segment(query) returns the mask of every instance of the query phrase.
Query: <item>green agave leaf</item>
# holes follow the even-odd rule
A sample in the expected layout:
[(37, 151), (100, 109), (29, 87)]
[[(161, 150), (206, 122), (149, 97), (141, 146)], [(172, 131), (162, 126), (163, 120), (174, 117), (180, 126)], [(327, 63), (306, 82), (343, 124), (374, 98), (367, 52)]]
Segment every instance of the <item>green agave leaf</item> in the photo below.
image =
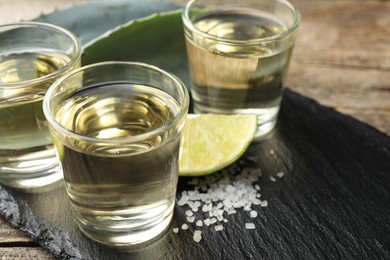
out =
[(54, 24), (65, 28), (73, 32), (80, 38), (83, 45), (88, 42), (99, 36), (107, 31), (112, 29), (131, 20), (148, 16), (154, 13), (172, 11), (181, 7), (177, 4), (152, 0), (97, 0), (86, 3), (75, 5), (65, 9), (56, 11), (49, 14), (43, 14), (33, 20), (43, 22)]
[(89, 43), (85, 46), (82, 64), (85, 65), (103, 61), (136, 61), (143, 62), (157, 66), (176, 75), (188, 86), (189, 80), (182, 22), (181, 17), (181, 11), (175, 11), (173, 12), (159, 13), (140, 19), (133, 20), (126, 24), (116, 28)]

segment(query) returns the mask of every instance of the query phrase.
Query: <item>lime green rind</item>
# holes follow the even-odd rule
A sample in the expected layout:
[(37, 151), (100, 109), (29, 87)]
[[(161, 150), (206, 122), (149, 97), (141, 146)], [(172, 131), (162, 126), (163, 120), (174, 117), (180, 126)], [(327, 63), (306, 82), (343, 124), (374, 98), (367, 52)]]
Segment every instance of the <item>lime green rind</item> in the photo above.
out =
[(180, 170), (179, 168), (179, 176), (184, 177), (196, 177), (200, 176), (209, 175), (221, 170), (232, 164), (242, 157), (250, 145), (252, 141), (257, 130), (257, 118), (255, 115), (252, 119), (256, 122), (253, 122), (253, 127), (247, 139), (242, 141), (241, 143), (245, 145), (239, 149), (237, 149), (238, 153), (232, 156), (231, 155), (231, 160), (228, 160), (220, 164), (216, 165), (214, 165), (208, 168), (204, 168), (200, 170)]

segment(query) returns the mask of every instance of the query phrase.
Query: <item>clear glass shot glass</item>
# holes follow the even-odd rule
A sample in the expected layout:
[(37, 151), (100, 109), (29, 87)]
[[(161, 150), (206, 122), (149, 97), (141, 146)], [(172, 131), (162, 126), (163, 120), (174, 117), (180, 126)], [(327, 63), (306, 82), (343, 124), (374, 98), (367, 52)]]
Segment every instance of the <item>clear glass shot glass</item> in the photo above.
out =
[(81, 52), (81, 46), (76, 36), (63, 28), (48, 24), (32, 22), (22, 22), (0, 26), (0, 183), (16, 188), (28, 191), (38, 191), (62, 179), (62, 173), (52, 143), (46, 120), (43, 113), (42, 106), (43, 98), (47, 90), (54, 81), (66, 73), (80, 66)]
[(185, 6), (182, 16), (184, 27), (189, 66), (192, 84), (191, 89), (195, 113), (216, 113), (231, 114), (235, 113), (258, 114), (258, 130), (255, 137), (260, 138), (266, 135), (275, 127), (283, 93), (283, 85), (287, 76), (289, 63), (291, 58), (300, 21), (300, 15), (296, 8), (285, 0), (226, 0), (222, 1), (192, 0)]
[(55, 82), (45, 96), (43, 105), (45, 115), (49, 123), (53, 141), (57, 149), (63, 170), (65, 183), (77, 224), (86, 236), (102, 244), (115, 247), (127, 246), (145, 242), (159, 235), (169, 225), (173, 212), (178, 176), (178, 167), (180, 140), (180, 134), (187, 116), (189, 103), (189, 96), (186, 88), (178, 78), (156, 67), (142, 63), (122, 62), (103, 62), (83, 67), (70, 73)]

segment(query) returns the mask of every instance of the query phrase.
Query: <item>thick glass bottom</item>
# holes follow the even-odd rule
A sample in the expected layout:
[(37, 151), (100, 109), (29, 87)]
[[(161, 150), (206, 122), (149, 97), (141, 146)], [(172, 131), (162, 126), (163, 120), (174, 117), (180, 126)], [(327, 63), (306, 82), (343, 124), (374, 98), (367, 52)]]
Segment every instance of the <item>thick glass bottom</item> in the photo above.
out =
[[(162, 217), (146, 222), (135, 223), (131, 218), (127, 219), (123, 216), (117, 216), (110, 226), (105, 227), (93, 225), (86, 221), (86, 219), (81, 219), (76, 217), (76, 221), (81, 232), (89, 238), (94, 241), (105, 246), (125, 249), (129, 247), (150, 241), (160, 235), (169, 225), (173, 215), (174, 204), (161, 214), (159, 215)], [(147, 213), (144, 212), (143, 218), (148, 218)], [(140, 219), (140, 216), (136, 217)]]
[(38, 192), (45, 191), (53, 186), (59, 181), (63, 179), (63, 174), (54, 150), (52, 147), (40, 147), (40, 149), (18, 151), (13, 154), (10, 153), (6, 156), (0, 156), (0, 183), (13, 188), (27, 192)]

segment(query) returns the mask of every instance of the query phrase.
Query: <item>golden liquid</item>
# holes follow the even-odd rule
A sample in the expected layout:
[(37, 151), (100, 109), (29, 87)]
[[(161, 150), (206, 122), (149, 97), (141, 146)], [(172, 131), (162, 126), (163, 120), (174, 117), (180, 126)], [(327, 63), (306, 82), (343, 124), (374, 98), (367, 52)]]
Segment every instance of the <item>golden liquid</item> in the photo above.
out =
[(259, 124), (272, 118), (277, 114), (281, 100), (283, 83), (286, 77), (293, 46), (281, 50), (278, 46), (255, 44), (249, 44), (250, 40), (274, 36), (286, 31), (286, 26), (274, 17), (261, 12), (245, 9), (229, 9), (207, 14), (194, 22), (195, 26), (208, 34), (224, 38), (244, 41), (246, 44), (233, 44), (212, 39), (206, 39), (195, 35), (188, 37), (186, 42), (192, 81), (193, 85), (192, 92), (195, 103), (195, 111), (200, 112), (229, 113), (255, 113), (259, 115)]
[[(22, 172), (32, 166), (38, 173), (40, 163), (47, 165), (55, 163), (55, 154), (51, 144), (51, 139), (45, 118), (42, 109), (42, 103), (43, 97), (46, 91), (56, 78), (48, 79), (40, 83), (35, 83), (31, 80), (49, 75), (62, 67), (69, 61), (69, 57), (62, 53), (42, 52), (23, 52), (0, 56), (0, 84), (1, 88), (0, 93), (0, 172), (16, 172), (19, 170)], [(21, 88), (15, 89), (10, 84), (6, 85), (2, 83), (16, 83), (24, 81), (26, 85)]]
[[(99, 141), (85, 140), (76, 140), (54, 133), (61, 160), (67, 190), (81, 228), (86, 234), (104, 243), (116, 243), (108, 236), (104, 236), (97, 226), (114, 233), (128, 233), (132, 227), (135, 234), (152, 228), (171, 216), (174, 203), (177, 181), (179, 145), (179, 136), (166, 131), (133, 143), (126, 143), (123, 138), (141, 135), (157, 129), (171, 121), (178, 112), (179, 108), (178, 104), (174, 98), (161, 90), (141, 85), (117, 84), (89, 87), (73, 94), (63, 102), (55, 113), (55, 118), (66, 128), (76, 133), (101, 140), (111, 140), (113, 144), (103, 144)], [(130, 241), (143, 239), (132, 237)]]

